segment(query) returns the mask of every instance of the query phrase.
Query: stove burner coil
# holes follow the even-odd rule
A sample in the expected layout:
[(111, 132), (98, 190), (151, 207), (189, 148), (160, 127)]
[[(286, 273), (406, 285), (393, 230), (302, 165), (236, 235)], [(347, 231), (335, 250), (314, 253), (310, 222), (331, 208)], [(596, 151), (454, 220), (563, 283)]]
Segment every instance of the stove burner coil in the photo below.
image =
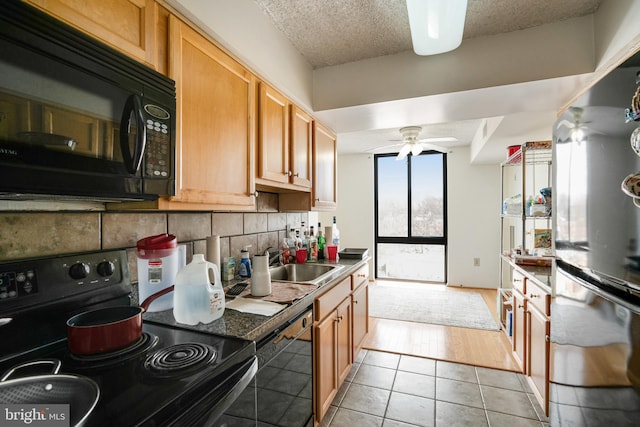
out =
[(217, 355), (214, 349), (207, 345), (199, 343), (183, 343), (160, 349), (151, 354), (145, 359), (144, 366), (150, 372), (156, 375), (165, 377), (185, 374), (197, 368), (210, 363), (215, 359)]
[(84, 366), (95, 369), (95, 368), (109, 366), (116, 363), (121, 363), (123, 359), (132, 358), (147, 352), (153, 348), (159, 340), (157, 336), (144, 332), (141, 337), (135, 342), (123, 348), (103, 353), (98, 353), (90, 355), (81, 355), (69, 353), (70, 358), (79, 368)]

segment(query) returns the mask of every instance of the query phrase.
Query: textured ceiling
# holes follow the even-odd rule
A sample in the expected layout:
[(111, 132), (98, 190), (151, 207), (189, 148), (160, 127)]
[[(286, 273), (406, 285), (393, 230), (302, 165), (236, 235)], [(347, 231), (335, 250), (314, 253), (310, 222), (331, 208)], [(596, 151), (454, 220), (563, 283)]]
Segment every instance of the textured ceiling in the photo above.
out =
[[(412, 48), (405, 0), (254, 0), (315, 69), (406, 51)], [(594, 13), (604, 0), (468, 0), (468, 4), (463, 39), (492, 35), (520, 30)]]

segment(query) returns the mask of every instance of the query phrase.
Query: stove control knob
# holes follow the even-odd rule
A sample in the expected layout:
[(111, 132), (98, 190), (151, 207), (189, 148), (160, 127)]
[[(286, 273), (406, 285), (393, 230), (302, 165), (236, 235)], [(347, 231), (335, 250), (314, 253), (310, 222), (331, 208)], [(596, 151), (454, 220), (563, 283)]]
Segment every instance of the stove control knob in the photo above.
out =
[(82, 263), (81, 262), (72, 265), (69, 269), (69, 273), (70, 277), (76, 280), (84, 279), (88, 276), (90, 272), (90, 268), (88, 264)]
[(115, 267), (112, 261), (104, 261), (100, 262), (97, 266), (97, 271), (100, 276), (104, 277), (108, 277), (114, 274), (115, 270)]

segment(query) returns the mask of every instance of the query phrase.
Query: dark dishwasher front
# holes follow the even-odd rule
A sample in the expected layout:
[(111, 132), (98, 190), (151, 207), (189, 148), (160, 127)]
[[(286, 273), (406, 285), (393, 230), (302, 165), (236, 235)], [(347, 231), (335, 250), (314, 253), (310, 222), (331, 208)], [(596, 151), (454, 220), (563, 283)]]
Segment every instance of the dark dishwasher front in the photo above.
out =
[(264, 424), (285, 427), (296, 427), (313, 426), (313, 390), (312, 373), (312, 311), (310, 307), (308, 310), (287, 322), (263, 339), (257, 342), (257, 353), (259, 368), (256, 378), (257, 390), (257, 417), (259, 426)]

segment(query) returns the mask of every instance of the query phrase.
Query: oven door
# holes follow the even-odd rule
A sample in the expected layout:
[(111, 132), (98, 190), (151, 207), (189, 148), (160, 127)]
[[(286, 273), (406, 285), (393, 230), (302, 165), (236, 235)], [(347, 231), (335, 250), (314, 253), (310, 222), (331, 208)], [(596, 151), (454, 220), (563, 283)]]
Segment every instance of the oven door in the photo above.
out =
[(556, 294), (551, 307), (551, 359), (550, 382), (550, 419), (553, 426), (605, 425), (616, 426), (636, 426), (640, 415), (640, 308), (594, 287), (594, 286), (569, 276), (560, 270), (556, 276)]
[(173, 81), (23, 4), (10, 4), (0, 19), (0, 121), (0, 193), (3, 198), (19, 198), (23, 195), (89, 197), (95, 199), (153, 199), (174, 194), (173, 163), (175, 124), (175, 90)]

